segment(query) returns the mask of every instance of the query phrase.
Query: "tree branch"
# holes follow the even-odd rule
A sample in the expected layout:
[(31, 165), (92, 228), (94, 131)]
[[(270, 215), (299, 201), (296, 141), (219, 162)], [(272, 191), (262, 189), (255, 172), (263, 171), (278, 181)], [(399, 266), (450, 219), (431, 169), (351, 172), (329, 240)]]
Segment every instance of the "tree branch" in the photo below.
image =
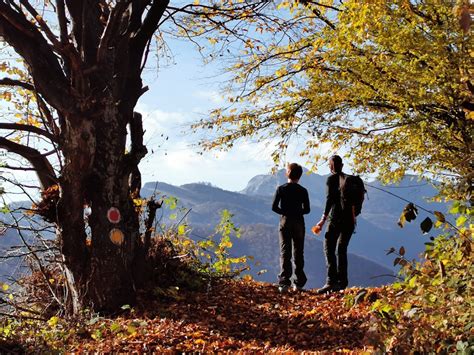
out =
[(148, 213), (148, 215), (145, 224), (144, 245), (143, 244), (144, 249), (144, 253), (146, 256), (148, 252), (151, 244), (151, 236), (153, 232), (153, 224), (155, 220), (156, 214), (157, 209), (161, 208), (162, 204), (162, 202), (154, 200), (154, 196), (152, 196), (147, 203)]
[(115, 37), (116, 34), (120, 28), (120, 19), (123, 13), (123, 11), (127, 8), (128, 4), (124, 2), (119, 2), (112, 10), (109, 15), (106, 27), (102, 36), (100, 40), (97, 52), (97, 62), (101, 62), (105, 56), (107, 50), (110, 44), (110, 40)]
[(43, 36), (33, 24), (29, 22), (25, 15), (17, 12), (4, 2), (0, 2), (0, 35), (26, 62), (31, 72), (34, 82), (34, 86), (51, 105), (57, 109), (64, 111), (73, 111), (74, 109), (70, 98), (71, 94), (67, 80), (63, 72), (58, 60), (51, 47)]
[(42, 98), (38, 93), (34, 85), (27, 82), (9, 78), (2, 78), (0, 81), (0, 85), (13, 86), (18, 86), (31, 91), (34, 93), (37, 100), (40, 113), (44, 115), (46, 119), (46, 122), (53, 133), (52, 135), (48, 132), (46, 132), (50, 135), (46, 136), (53, 141), (57, 141), (55, 137), (59, 134), (59, 129), (54, 120), (51, 113), (46, 104)]
[(49, 139), (53, 142), (56, 142), (56, 139), (53, 134), (38, 127), (30, 125), (15, 123), (1, 123), (0, 121), (0, 129), (16, 130), (21, 131), (25, 131), (34, 133), (45, 137)]
[(146, 147), (143, 144), (143, 133), (144, 135), (142, 120), (142, 115), (135, 111), (129, 124), (130, 128), (131, 146), (131, 150), (124, 158), (124, 169), (126, 174), (129, 175), (131, 193), (138, 196), (141, 188), (141, 175), (138, 166), (141, 159), (146, 155), (147, 151)]
[(342, 10), (338, 8), (330, 5), (321, 3), (319, 2), (307, 0), (301, 0), (301, 3), (304, 5), (312, 4), (313, 5), (326, 8), (329, 9), (340, 12)]
[(82, 8), (82, 53), (83, 59), (88, 68), (94, 66), (97, 62), (97, 56), (99, 44), (101, 39), (101, 35), (104, 31), (105, 26), (101, 21), (102, 12), (99, 4), (99, 0), (83, 0), (84, 4)]
[(38, 103), (39, 112), (43, 120), (43, 124), (48, 128), (50, 129), (54, 137), (55, 137), (59, 136), (60, 132), (59, 128), (54, 120), (53, 116), (46, 103), (40, 95), (35, 91), (35, 95)]
[(60, 32), (60, 40), (62, 45), (68, 45), (69, 43), (67, 25), (67, 20), (65, 10), (65, 5), (64, 0), (56, 0), (57, 15), (59, 24)]
[(0, 165), (1, 168), (4, 169), (14, 170), (25, 171), (35, 171), (35, 169), (30, 167), (21, 167), (6, 165)]
[(84, 2), (82, 1), (70, 0), (66, 0), (66, 6), (72, 20), (72, 34), (74, 38), (78, 50), (80, 53), (82, 46), (82, 32), (83, 28), (82, 23), (83, 18), (82, 17), (82, 7), (84, 6)]
[(148, 42), (153, 34), (157, 29), (160, 20), (168, 6), (170, 0), (154, 0), (150, 8), (147, 13), (142, 25), (133, 38), (133, 50), (135, 62), (138, 60), (139, 63), (142, 58)]
[(33, 84), (19, 80), (8, 78), (1, 78), (0, 81), (0, 85), (11, 86), (18, 86), (31, 91), (35, 91), (35, 88)]
[(20, 0), (20, 2), (28, 11), (38, 23), (40, 27), (46, 35), (47, 37), (53, 45), (53, 46), (59, 53), (61, 50), (61, 45), (57, 38), (46, 23), (42, 17), (36, 10), (28, 1), (29, 0)]
[(47, 159), (36, 149), (13, 142), (5, 138), (0, 137), (0, 148), (6, 149), (7, 151), (12, 153), (17, 154), (28, 160), (36, 172), (42, 188), (44, 190), (57, 183), (57, 179), (53, 168)]
[(130, 17), (129, 32), (129, 33), (133, 33), (139, 30), (140, 26), (142, 25), (142, 21), (141, 19), (147, 5), (149, 4), (150, 0), (134, 0), (136, 1), (132, 1), (132, 12)]

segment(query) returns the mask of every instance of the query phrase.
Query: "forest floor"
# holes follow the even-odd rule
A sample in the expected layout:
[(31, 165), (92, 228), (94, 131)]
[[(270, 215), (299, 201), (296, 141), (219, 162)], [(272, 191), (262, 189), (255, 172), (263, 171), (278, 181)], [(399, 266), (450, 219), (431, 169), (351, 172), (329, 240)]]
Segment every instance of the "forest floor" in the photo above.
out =
[(68, 339), (65, 348), (67, 352), (176, 352), (229, 352), (237, 351), (266, 353), (287, 351), (362, 352), (372, 350), (367, 344), (367, 336), (371, 321), (370, 302), (376, 299), (381, 289), (367, 289), (368, 293), (356, 305), (349, 307), (348, 299), (353, 299), (362, 290), (354, 288), (326, 295), (318, 295), (315, 289), (301, 292), (291, 291), (286, 294), (280, 294), (275, 285), (251, 281), (237, 280), (226, 280), (217, 283), (206, 291), (184, 291), (177, 289), (169, 289), (165, 292), (159, 291), (166, 297), (142, 297), (138, 305), (115, 318), (100, 317), (91, 319), (83, 328)]

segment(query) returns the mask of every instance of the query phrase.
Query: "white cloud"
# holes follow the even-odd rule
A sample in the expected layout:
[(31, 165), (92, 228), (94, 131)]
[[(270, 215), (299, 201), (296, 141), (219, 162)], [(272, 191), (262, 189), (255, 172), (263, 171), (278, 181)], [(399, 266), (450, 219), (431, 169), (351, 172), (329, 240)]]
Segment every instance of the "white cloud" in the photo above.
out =
[[(141, 105), (137, 108), (144, 116), (145, 140), (149, 153), (143, 160), (140, 166), (143, 182), (158, 181), (179, 185), (193, 182), (206, 181), (225, 189), (237, 191), (242, 190), (250, 179), (256, 175), (270, 172), (273, 165), (271, 154), (276, 147), (277, 141), (259, 142), (253, 142), (249, 139), (238, 143), (229, 151), (213, 151), (199, 154), (198, 147), (191, 145), (208, 132), (202, 132), (195, 135), (190, 133), (189, 125), (195, 118), (196, 113), (170, 112), (150, 108), (145, 105)], [(295, 161), (304, 164), (306, 159), (301, 158), (298, 154), (302, 147), (300, 143), (290, 149), (286, 157), (286, 161)], [(187, 127), (187, 132), (183, 133)], [(165, 137), (169, 137), (166, 141)]]
[(198, 98), (203, 99), (208, 103), (212, 103), (214, 105), (219, 105), (223, 103), (224, 103), (225, 99), (223, 95), (217, 91), (213, 90), (198, 90), (193, 93), (193, 96)]
[(171, 145), (167, 149), (159, 150), (148, 156), (144, 159), (140, 166), (142, 173), (143, 181), (161, 181), (177, 185), (194, 182), (202, 181), (206, 181), (225, 189), (237, 191), (243, 189), (251, 178), (256, 175), (269, 172), (271, 167), (271, 163), (268, 158), (268, 155), (262, 154), (260, 150), (247, 145), (239, 145), (231, 151), (225, 152), (216, 151), (199, 154), (183, 140), (181, 142)]

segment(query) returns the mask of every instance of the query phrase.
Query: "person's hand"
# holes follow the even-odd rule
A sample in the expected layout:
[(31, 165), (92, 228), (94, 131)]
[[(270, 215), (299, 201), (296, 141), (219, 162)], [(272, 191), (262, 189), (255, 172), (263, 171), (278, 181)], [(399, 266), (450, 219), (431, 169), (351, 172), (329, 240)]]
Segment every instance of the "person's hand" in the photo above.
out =
[(319, 222), (315, 225), (311, 229), (314, 234), (319, 235), (325, 222), (326, 218), (323, 216)]
[(319, 235), (321, 231), (322, 228), (319, 222), (318, 224), (314, 225), (311, 229), (312, 233), (316, 235)]

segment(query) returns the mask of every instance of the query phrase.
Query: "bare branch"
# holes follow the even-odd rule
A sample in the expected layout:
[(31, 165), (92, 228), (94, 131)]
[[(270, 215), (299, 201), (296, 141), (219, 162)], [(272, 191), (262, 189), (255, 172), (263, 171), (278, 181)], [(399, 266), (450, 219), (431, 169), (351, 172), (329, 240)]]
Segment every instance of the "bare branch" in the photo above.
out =
[(141, 159), (147, 154), (147, 150), (143, 143), (143, 128), (142, 117), (140, 113), (134, 112), (133, 116), (129, 124), (130, 128), (131, 146), (131, 150), (124, 158), (124, 166), (125, 174), (129, 176), (131, 194), (138, 196), (141, 188), (141, 175), (138, 166)]
[(3, 78), (1, 79), (0, 80), (0, 85), (11, 86), (18, 86), (31, 91), (35, 91), (35, 88), (33, 84), (19, 80), (8, 78)]
[(7, 165), (0, 165), (1, 168), (4, 169), (14, 170), (25, 171), (35, 171), (35, 169), (30, 167), (19, 167)]
[(168, 6), (170, 0), (161, 0), (163, 1), (154, 0), (150, 8), (147, 13), (142, 25), (135, 35), (133, 39), (134, 55), (135, 62), (140, 63), (147, 44), (150, 39), (155, 31), (157, 30), (159, 22)]
[(28, 1), (29, 0), (20, 0), (20, 3), (24, 6), (37, 22), (52, 44), (55, 49), (60, 52), (62, 47), (60, 43), (43, 18), (36, 10)]
[(57, 13), (60, 30), (60, 40), (62, 45), (66, 45), (69, 44), (67, 25), (67, 20), (65, 12), (65, 5), (64, 0), (56, 0)]
[(21, 131), (25, 131), (34, 133), (46, 137), (52, 141), (52, 142), (56, 142), (57, 141), (53, 134), (42, 129), (38, 127), (30, 125), (15, 123), (1, 123), (0, 121), (0, 129), (16, 130)]
[(33, 148), (16, 143), (2, 137), (0, 137), (0, 147), (12, 153), (17, 154), (28, 160), (37, 173), (42, 189), (46, 189), (53, 185), (57, 183), (57, 179), (53, 168), (47, 159), (37, 150)]
[(46, 129), (48, 127), (54, 136), (54, 137), (58, 137), (60, 133), (59, 127), (57, 125), (55, 121), (51, 112), (46, 103), (40, 95), (35, 91), (35, 95), (36, 99), (37, 99), (39, 112), (43, 120), (43, 123)]
[(102, 20), (101, 21), (102, 11), (98, 0), (83, 0), (82, 15), (82, 49), (81, 53), (84, 61), (88, 67), (93, 67), (97, 62), (97, 54), (100, 41), (105, 26)]
[(100, 40), (99, 47), (97, 51), (97, 62), (101, 62), (105, 56), (107, 50), (110, 44), (110, 40), (115, 37), (120, 28), (120, 19), (123, 14), (124, 10), (128, 7), (128, 3), (124, 2), (120, 2), (111, 10), (106, 27), (101, 39)]
[[(46, 285), (47, 285), (51, 295), (54, 299), (60, 306), (64, 307), (64, 305), (61, 301), (56, 294), (56, 293), (52, 288), (48, 277), (45, 269), (43, 265), (42, 261), (34, 251), (30, 244), (26, 241), (26, 239), (20, 229), (17, 229), (19, 237), (21, 238), (22, 242), (24, 245), (28, 250), (28, 251), (32, 252), (31, 255), (36, 262), (40, 272), (44, 279)], [(14, 220), (17, 225), (19, 226), (19, 222), (21, 219), (20, 220), (16, 218), (14, 214), (11, 214), (11, 216)]]
[(67, 9), (69, 13), (72, 20), (72, 33), (76, 43), (77, 49), (80, 51), (82, 47), (82, 33), (83, 29), (82, 22), (83, 18), (82, 17), (82, 8), (84, 5), (84, 1), (68, 0), (64, 0), (66, 1)]
[(47, 41), (35, 26), (27, 19), (25, 15), (16, 11), (4, 2), (0, 2), (0, 35), (5, 41), (11, 45), (20, 56), (24, 58), (35, 80), (34, 86), (52, 106), (58, 109), (65, 110), (74, 111), (74, 107), (71, 102), (69, 85), (56, 56)]
[(153, 222), (155, 221), (156, 213), (157, 209), (161, 208), (162, 204), (162, 202), (158, 201), (155, 200), (153, 195), (147, 203), (148, 213), (148, 215), (145, 224), (145, 228), (146, 228), (144, 236), (144, 248), (145, 256), (148, 251), (151, 243), (151, 236), (153, 232)]

